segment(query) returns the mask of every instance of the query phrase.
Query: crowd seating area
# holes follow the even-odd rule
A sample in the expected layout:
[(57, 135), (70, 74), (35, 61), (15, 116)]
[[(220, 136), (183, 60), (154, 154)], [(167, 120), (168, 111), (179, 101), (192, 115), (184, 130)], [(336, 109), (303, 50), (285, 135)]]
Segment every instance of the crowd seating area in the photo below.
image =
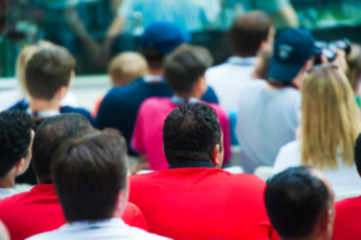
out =
[[(235, 19), (229, 31), (229, 46), (233, 54), (223, 63), (214, 65), (212, 54), (206, 47), (190, 44), (190, 33), (173, 22), (157, 21), (150, 23), (140, 35), (141, 50), (121, 52), (112, 58), (104, 74), (92, 76), (76, 76), (76, 58), (65, 47), (46, 41), (24, 46), (17, 57), (15, 78), (5, 80), (0, 97), (0, 239), (22, 240), (61, 239), (177, 239), (181, 240), (244, 239), (256, 240), (299, 239), (361, 239), (361, 220), (358, 216), (361, 208), (361, 104), (359, 87), (361, 80), (361, 47), (345, 39), (320, 44), (308, 30), (292, 26), (276, 32), (274, 20), (262, 10), (245, 12)], [(90, 61), (102, 61), (97, 58)]]

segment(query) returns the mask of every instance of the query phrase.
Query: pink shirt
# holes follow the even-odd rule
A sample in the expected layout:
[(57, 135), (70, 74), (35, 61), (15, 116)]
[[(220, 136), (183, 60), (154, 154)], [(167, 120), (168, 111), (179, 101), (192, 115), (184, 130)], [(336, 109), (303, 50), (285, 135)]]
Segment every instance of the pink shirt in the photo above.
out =
[[(148, 99), (143, 102), (139, 109), (136, 124), (134, 130), (131, 144), (134, 149), (140, 153), (145, 154), (151, 170), (165, 169), (169, 167), (163, 151), (163, 135), (162, 131), (164, 122), (167, 116), (173, 109), (179, 106), (172, 102), (170, 98), (164, 98), (154, 97)], [(223, 132), (224, 154), (224, 163), (229, 162), (231, 155), (231, 150), (230, 129), (228, 116), (224, 110), (217, 104), (209, 104), (216, 112)]]

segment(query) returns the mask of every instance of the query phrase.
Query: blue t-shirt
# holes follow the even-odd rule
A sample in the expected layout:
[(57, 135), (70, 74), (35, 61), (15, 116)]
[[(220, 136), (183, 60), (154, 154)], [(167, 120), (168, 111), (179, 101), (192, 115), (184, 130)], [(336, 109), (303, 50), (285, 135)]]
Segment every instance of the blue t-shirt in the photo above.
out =
[[(123, 87), (113, 87), (105, 96), (100, 106), (96, 120), (96, 126), (101, 129), (110, 127), (111, 128), (115, 128), (121, 131), (127, 142), (128, 148), (130, 145), (130, 141), (133, 131), (139, 107), (144, 100), (150, 97), (172, 97), (173, 92), (166, 82), (155, 82), (157, 83), (146, 82), (142, 79), (139, 79), (128, 85)], [(218, 100), (213, 89), (209, 87), (202, 99), (203, 101), (211, 103), (218, 103)], [(135, 154), (136, 153), (129, 148), (131, 154)]]
[[(89, 111), (83, 108), (76, 108), (68, 106), (61, 106), (60, 109), (60, 113), (78, 113), (84, 116), (94, 125), (95, 122), (91, 115)], [(29, 106), (28, 102), (24, 99), (22, 99), (9, 108), (10, 109), (17, 109), (25, 111), (27, 110)]]

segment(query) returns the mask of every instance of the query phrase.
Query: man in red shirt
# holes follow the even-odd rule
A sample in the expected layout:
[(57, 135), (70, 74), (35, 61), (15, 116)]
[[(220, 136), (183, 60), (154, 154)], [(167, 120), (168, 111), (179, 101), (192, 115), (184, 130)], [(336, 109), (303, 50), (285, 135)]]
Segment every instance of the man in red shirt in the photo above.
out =
[[(7, 198), (0, 202), (0, 218), (9, 230), (10, 235), (12, 240), (22, 240), (32, 235), (58, 228), (65, 223), (63, 212), (54, 189), (50, 168), (51, 158), (56, 149), (62, 141), (83, 132), (91, 132), (93, 129), (90, 123), (84, 116), (74, 113), (60, 115), (46, 119), (39, 125), (36, 131), (33, 146), (33, 165), (37, 179), (39, 184), (35, 186), (28, 192), (17, 194)], [(123, 214), (123, 218), (127, 224), (146, 227), (144, 218), (138, 209), (134, 205), (127, 208)]]
[[(361, 238), (361, 220), (360, 216), (361, 212), (361, 196), (357, 196), (357, 197), (345, 199), (340, 201), (336, 202), (335, 206), (336, 210), (336, 214), (334, 226), (334, 230), (332, 240), (341, 240), (345, 239), (350, 240), (357, 240)], [(355, 163), (358, 171), (359, 175), (361, 175), (361, 133), (357, 139), (354, 148)]]
[(145, 216), (150, 232), (176, 239), (270, 239), (278, 239), (268, 219), (263, 200), (263, 193), (266, 183), (254, 175), (242, 174), (231, 174), (221, 169), (223, 158), (223, 141), (221, 128), (216, 113), (211, 106), (201, 103), (192, 104), (182, 104), (168, 115), (165, 121), (163, 129), (164, 152), (170, 167), (165, 170), (160, 170), (147, 174), (141, 174), (130, 177), (130, 196), (129, 201), (137, 204)]

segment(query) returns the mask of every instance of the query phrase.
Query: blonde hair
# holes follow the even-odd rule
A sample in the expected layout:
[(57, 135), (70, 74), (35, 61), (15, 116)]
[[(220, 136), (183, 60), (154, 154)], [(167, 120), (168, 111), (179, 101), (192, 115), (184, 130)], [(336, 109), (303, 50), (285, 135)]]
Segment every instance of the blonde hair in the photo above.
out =
[(301, 147), (302, 159), (302, 164), (309, 165), (319, 169), (329, 168), (334, 169), (338, 167), (338, 155), (341, 153), (343, 163), (348, 166), (352, 166), (354, 162), (353, 159), (353, 145), (361, 129), (358, 109), (355, 101), (350, 83), (346, 77), (336, 66), (330, 67), (325, 66), (312, 70), (305, 79), (301, 88), (302, 94), (302, 143)]
[(130, 83), (137, 78), (142, 77), (147, 74), (148, 69), (147, 64), (145, 58), (141, 55), (137, 53), (133, 52), (125, 52), (118, 55), (113, 58), (108, 66), (108, 73), (111, 77), (112, 83), (117, 86), (122, 86), (126, 85)]
[(16, 77), (18, 81), (20, 88), (21, 92), (24, 96), (28, 98), (28, 92), (25, 83), (25, 72), (26, 66), (28, 62), (34, 54), (38, 52), (40, 49), (39, 45), (27, 45), (23, 48), (22, 49), (19, 54), (16, 61)]

